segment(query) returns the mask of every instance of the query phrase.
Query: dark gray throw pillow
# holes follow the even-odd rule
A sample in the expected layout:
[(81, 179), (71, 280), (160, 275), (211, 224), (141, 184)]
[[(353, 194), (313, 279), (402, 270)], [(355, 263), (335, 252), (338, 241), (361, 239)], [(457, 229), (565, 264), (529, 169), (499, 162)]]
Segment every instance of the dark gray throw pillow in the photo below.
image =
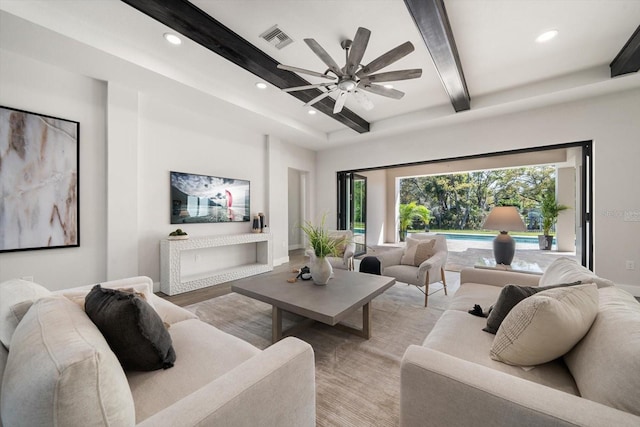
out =
[(526, 298), (542, 291), (554, 288), (572, 286), (582, 284), (581, 280), (576, 282), (539, 287), (522, 286), (510, 284), (503, 287), (497, 301), (489, 310), (486, 327), (482, 330), (492, 334), (496, 334), (501, 324), (513, 307)]
[(103, 288), (99, 284), (94, 286), (85, 299), (85, 310), (87, 314), (96, 325), (119, 360), (124, 369), (130, 370), (149, 371), (160, 369), (166, 369), (172, 367), (176, 359), (176, 355), (172, 345), (171, 337), (158, 314), (146, 301), (130, 292), (125, 292), (113, 289)]

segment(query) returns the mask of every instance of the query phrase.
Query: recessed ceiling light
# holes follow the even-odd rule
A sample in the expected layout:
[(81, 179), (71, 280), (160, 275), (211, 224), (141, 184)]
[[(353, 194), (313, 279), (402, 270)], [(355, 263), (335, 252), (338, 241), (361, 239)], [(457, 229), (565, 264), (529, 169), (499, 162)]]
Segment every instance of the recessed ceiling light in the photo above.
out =
[(391, 84), (386, 84), (382, 86), (386, 87), (385, 88), (389, 89), (393, 89), (394, 86)]
[(174, 45), (180, 45), (182, 42), (180, 38), (174, 34), (170, 33), (164, 33), (164, 38), (170, 43)]
[(259, 83), (255, 83), (255, 86), (260, 89), (265, 89), (267, 88), (267, 84), (262, 82), (257, 82)]
[(317, 113), (316, 110), (308, 110), (308, 114), (313, 115), (315, 115)]
[(541, 43), (547, 42), (551, 40), (557, 36), (558, 34), (558, 30), (553, 29), (542, 33), (536, 38), (536, 42)]

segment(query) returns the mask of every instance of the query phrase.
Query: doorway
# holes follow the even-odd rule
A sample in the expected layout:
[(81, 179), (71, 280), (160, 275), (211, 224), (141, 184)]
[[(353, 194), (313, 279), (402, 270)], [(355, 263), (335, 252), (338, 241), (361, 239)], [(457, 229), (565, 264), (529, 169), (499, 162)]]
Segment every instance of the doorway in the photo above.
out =
[(340, 230), (351, 230), (353, 234), (356, 247), (355, 252), (355, 256), (365, 254), (367, 250), (366, 232), (367, 228), (367, 177), (353, 172), (338, 173), (338, 219), (337, 228)]
[(382, 196), (369, 194), (369, 196), (386, 200), (384, 207), (386, 213), (382, 219), (366, 224), (370, 230), (386, 229), (384, 243), (397, 243), (397, 194), (393, 194), (394, 185), (390, 184), (397, 177), (417, 175), (430, 175), (476, 171), (482, 171), (488, 169), (518, 167), (516, 166), (553, 164), (569, 169), (573, 168), (575, 179), (574, 203), (576, 216), (572, 231), (575, 232), (575, 249), (579, 260), (588, 268), (592, 268), (593, 245), (592, 240), (593, 233), (592, 216), (592, 172), (593, 168), (592, 149), (592, 140), (578, 142), (483, 154), (418, 162), (412, 163), (338, 172), (338, 218), (349, 219), (348, 215), (340, 215), (341, 209), (348, 209), (351, 203), (347, 185), (350, 178), (355, 175), (381, 171), (385, 176), (386, 188)]

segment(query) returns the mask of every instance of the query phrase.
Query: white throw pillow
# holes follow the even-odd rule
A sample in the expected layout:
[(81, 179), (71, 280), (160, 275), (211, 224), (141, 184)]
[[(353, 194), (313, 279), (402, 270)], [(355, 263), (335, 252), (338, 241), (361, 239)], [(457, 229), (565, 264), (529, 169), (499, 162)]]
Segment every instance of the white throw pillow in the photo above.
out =
[(20, 320), (16, 315), (12, 309), (14, 305), (28, 301), (34, 302), (38, 299), (49, 295), (52, 293), (42, 286), (33, 282), (17, 279), (13, 279), (0, 283), (0, 340), (5, 347), (9, 349), (11, 340), (14, 332)]
[(490, 353), (491, 359), (512, 365), (531, 366), (549, 362), (563, 355), (573, 348), (588, 332), (598, 312), (598, 293), (596, 284), (589, 284), (558, 288), (543, 291), (523, 300), (512, 309), (502, 323), (495, 337)]
[(407, 265), (418, 266), (423, 262), (433, 256), (435, 252), (435, 247), (436, 239), (427, 239), (429, 240), (407, 238), (405, 250), (400, 264)]
[(561, 283), (569, 283), (579, 281), (583, 283), (595, 283), (599, 288), (611, 286), (615, 284), (610, 280), (598, 277), (595, 273), (580, 265), (574, 260), (562, 257), (554, 261), (545, 271), (539, 281), (539, 286), (546, 286)]

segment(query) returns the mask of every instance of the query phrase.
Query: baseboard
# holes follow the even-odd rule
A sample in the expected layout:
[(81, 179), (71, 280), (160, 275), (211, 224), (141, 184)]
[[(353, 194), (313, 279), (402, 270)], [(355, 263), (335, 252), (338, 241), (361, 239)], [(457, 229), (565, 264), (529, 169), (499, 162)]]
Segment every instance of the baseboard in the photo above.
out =
[(274, 259), (273, 263), (274, 267), (277, 266), (284, 264), (289, 262), (289, 257), (287, 256), (285, 257)]
[(616, 286), (630, 293), (634, 296), (636, 297), (640, 297), (640, 286), (636, 285), (616, 284)]
[(293, 250), (302, 249), (305, 247), (301, 244), (296, 244), (292, 245), (289, 245), (288, 249), (289, 251)]
[(160, 292), (160, 282), (153, 282), (153, 292), (156, 293)]

